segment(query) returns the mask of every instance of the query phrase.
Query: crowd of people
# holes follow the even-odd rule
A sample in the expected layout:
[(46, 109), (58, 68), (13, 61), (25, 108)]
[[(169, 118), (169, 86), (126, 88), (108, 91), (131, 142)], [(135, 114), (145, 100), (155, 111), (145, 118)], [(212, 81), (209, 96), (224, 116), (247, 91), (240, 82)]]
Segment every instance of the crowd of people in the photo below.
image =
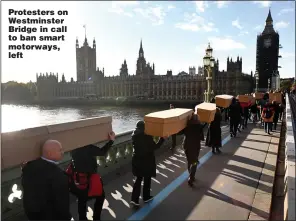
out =
[[(113, 144), (115, 139), (115, 135), (113, 131), (109, 135), (109, 141), (101, 148), (94, 145), (89, 145), (76, 149), (71, 152), (72, 160), (64, 172), (57, 164), (62, 159), (63, 155), (62, 147), (61, 143), (55, 140), (48, 140), (41, 145), (42, 151), (42, 156), (38, 159), (27, 163), (22, 166), (23, 205), (25, 212), (29, 220), (71, 220), (70, 205), (70, 192), (77, 198), (78, 208), (79, 220), (87, 220), (87, 202), (92, 199), (95, 199), (93, 210), (93, 220), (100, 220), (105, 196), (103, 182), (100, 176), (97, 172), (97, 156), (105, 156)], [(178, 133), (172, 136), (172, 145), (170, 149), (173, 151), (176, 147), (176, 135), (184, 135), (182, 145), (187, 159), (189, 176), (188, 177), (188, 185), (193, 187), (195, 180), (195, 175), (197, 167), (199, 163), (199, 155), (201, 147), (201, 141), (205, 141), (205, 145), (212, 148), (212, 154), (220, 154), (222, 145), (222, 134), (221, 129), (222, 113), (225, 112), (225, 121), (229, 120), (231, 137), (236, 137), (238, 132), (247, 127), (248, 121), (259, 122), (264, 126), (265, 132), (270, 134), (271, 130), (276, 130), (278, 120), (282, 118), (283, 105), (275, 102), (269, 103), (268, 98), (267, 92), (262, 99), (253, 104), (242, 104), (234, 97), (229, 108), (221, 108), (217, 107), (214, 119), (210, 124), (202, 123), (199, 118), (196, 107), (192, 116), (188, 120), (188, 126)], [(151, 178), (156, 176), (156, 165), (155, 152), (164, 142), (169, 137), (160, 137), (156, 143), (152, 136), (145, 134), (145, 121), (138, 121), (136, 127), (132, 134), (133, 153), (132, 158), (132, 173), (136, 178), (131, 196), (131, 204), (136, 207), (140, 205), (139, 200), (141, 192), (141, 184), (144, 180), (143, 189), (143, 201), (146, 203), (154, 199), (150, 192), (151, 186)], [(206, 139), (204, 139), (204, 128), (208, 125)], [(285, 97), (283, 96), (283, 104), (285, 104)], [(171, 103), (170, 108), (175, 108)], [(216, 99), (212, 99), (213, 104)]]

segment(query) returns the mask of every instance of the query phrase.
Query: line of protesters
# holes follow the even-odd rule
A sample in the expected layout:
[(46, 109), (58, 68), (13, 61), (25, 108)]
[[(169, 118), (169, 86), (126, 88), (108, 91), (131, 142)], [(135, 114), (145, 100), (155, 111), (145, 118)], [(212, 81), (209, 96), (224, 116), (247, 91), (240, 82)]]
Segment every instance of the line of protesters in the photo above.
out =
[[(95, 145), (88, 145), (77, 149), (71, 152), (72, 160), (64, 172), (58, 165), (58, 162), (62, 160), (63, 154), (61, 143), (55, 140), (47, 140), (42, 146), (42, 155), (39, 159), (25, 163), (22, 168), (23, 204), (26, 215), (29, 220), (71, 220), (69, 191), (77, 198), (78, 204), (78, 208), (79, 220), (87, 220), (87, 201), (95, 199), (93, 214), (93, 220), (100, 220), (105, 196), (102, 179), (97, 172), (97, 156), (105, 156), (113, 144), (115, 139), (115, 135), (112, 131), (109, 135), (109, 141), (101, 149)], [(132, 134), (132, 143), (133, 147), (132, 164), (132, 173), (136, 178), (131, 196), (131, 204), (137, 207), (140, 205), (139, 200), (141, 189), (141, 184), (144, 180), (143, 191), (143, 201), (146, 203), (154, 199), (150, 193), (151, 183), (151, 178), (156, 176), (156, 165), (155, 152), (164, 142), (167, 137), (159, 138), (156, 144), (152, 136), (145, 134), (145, 121), (138, 121), (135, 129)], [(209, 124), (207, 134), (206, 145), (212, 148), (212, 154), (221, 153), (222, 141), (221, 128), (222, 112), (226, 110), (226, 114), (230, 119), (230, 134), (235, 137), (240, 125), (246, 128), (249, 117), (249, 108), (255, 116), (259, 115), (256, 108), (252, 106), (243, 108), (236, 99), (232, 99), (232, 103), (228, 109), (221, 109), (217, 107), (214, 121)], [(183, 141), (182, 145), (187, 159), (189, 176), (188, 177), (188, 185), (193, 187), (201, 147), (201, 143), (204, 139), (204, 135), (203, 130), (207, 124), (201, 124), (196, 107), (194, 113), (189, 119), (187, 127), (178, 133), (184, 135)], [(270, 122), (265, 120), (269, 118), (268, 114), (271, 109), (275, 129), (276, 127), (277, 119), (280, 118), (280, 109), (277, 109), (276, 104), (270, 105), (267, 103), (262, 107), (261, 115), (266, 126), (266, 132), (271, 131)], [(172, 150), (176, 147), (176, 135), (172, 136), (173, 141)], [(245, 116), (243, 123), (241, 120), (241, 116)], [(172, 104), (169, 108), (174, 108)], [(215, 102), (214, 98), (211, 102)]]

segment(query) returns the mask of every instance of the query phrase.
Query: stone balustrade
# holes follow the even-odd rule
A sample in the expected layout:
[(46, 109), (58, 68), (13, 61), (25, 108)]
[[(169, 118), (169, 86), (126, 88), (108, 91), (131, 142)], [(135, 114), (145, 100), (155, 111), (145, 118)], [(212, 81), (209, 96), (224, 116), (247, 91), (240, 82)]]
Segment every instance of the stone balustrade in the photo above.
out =
[[(22, 199), (21, 174), (21, 163), (15, 166), (2, 169), (1, 190), (1, 201), (2, 221), (17, 214), (23, 212)], [(113, 145), (110, 149), (105, 157), (98, 157), (98, 171), (103, 178), (108, 175), (114, 173), (117, 169), (121, 169), (124, 165), (131, 166), (131, 158), (133, 150), (131, 141), (131, 137), (132, 131), (129, 131), (116, 135), (116, 139)], [(63, 160), (58, 165), (63, 169), (69, 164), (71, 157), (69, 152), (65, 152)], [(165, 151), (171, 143), (171, 139), (167, 139), (159, 150), (160, 151)], [(177, 145), (181, 143), (182, 136), (177, 136)], [(107, 141), (95, 144), (99, 147), (102, 147)], [(14, 156), (18, 157), (18, 152), (16, 151)], [(79, 135), (84, 137), (84, 134)], [(158, 138), (155, 138), (156, 141)]]
[(296, 137), (295, 128), (296, 106), (296, 97), (291, 97), (289, 98), (287, 93), (286, 98), (286, 117), (285, 121), (286, 127), (286, 140), (285, 145), (286, 143), (285, 153), (286, 157), (285, 162), (285, 191), (284, 212), (284, 216), (285, 220), (295, 220), (295, 135)]

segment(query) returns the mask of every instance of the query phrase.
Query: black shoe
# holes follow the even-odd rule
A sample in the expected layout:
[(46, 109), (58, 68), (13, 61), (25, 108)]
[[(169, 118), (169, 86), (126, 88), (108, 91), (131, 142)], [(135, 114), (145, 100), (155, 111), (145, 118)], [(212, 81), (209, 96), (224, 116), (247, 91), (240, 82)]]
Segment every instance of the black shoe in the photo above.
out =
[(216, 148), (217, 153), (220, 154), (221, 154), (221, 150), (218, 148)]
[(139, 201), (133, 200), (131, 200), (130, 204), (134, 205), (135, 206), (140, 206)]
[(215, 154), (216, 154), (216, 152), (213, 148), (212, 150), (212, 153)]
[(155, 198), (152, 196), (149, 197), (145, 199), (144, 200), (145, 203), (147, 203)]
[(233, 137), (233, 133), (230, 133), (230, 136)]
[(194, 183), (193, 179), (189, 178), (188, 180), (188, 184), (191, 188), (193, 185), (193, 181)]

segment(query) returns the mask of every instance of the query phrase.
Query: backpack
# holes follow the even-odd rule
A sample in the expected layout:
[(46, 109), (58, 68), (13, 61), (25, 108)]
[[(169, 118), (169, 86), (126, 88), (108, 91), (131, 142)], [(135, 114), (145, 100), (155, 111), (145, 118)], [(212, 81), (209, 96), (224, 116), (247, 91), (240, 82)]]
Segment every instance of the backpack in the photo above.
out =
[(86, 173), (77, 172), (75, 169), (75, 166), (73, 160), (68, 166), (66, 170), (66, 173), (68, 176), (69, 189), (71, 193), (77, 196), (80, 195), (84, 194), (87, 195), (90, 183), (90, 174)]
[(74, 161), (72, 161), (68, 166), (66, 170), (66, 173), (68, 176), (69, 189), (71, 193), (78, 197), (81, 196), (90, 198), (92, 197), (101, 196), (103, 193), (103, 183), (101, 178), (99, 174), (95, 174), (79, 172), (76, 171)]
[(265, 118), (268, 119), (272, 117), (272, 112), (270, 108), (268, 107), (265, 112)]

